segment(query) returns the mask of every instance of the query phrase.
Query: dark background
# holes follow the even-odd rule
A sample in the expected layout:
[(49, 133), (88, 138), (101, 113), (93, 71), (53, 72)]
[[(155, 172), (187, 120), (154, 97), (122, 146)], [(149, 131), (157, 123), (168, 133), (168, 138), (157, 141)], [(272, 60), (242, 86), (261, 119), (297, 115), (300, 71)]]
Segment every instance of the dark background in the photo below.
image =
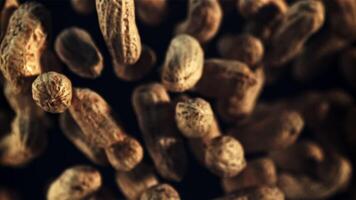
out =
[[(51, 12), (53, 25), (52, 43), (57, 34), (66, 27), (77, 26), (89, 31), (104, 56), (105, 66), (102, 76), (95, 80), (87, 80), (78, 77), (65, 68), (64, 73), (71, 79), (74, 86), (79, 87), (87, 87), (96, 91), (106, 99), (119, 116), (128, 132), (141, 140), (137, 122), (130, 102), (133, 89), (140, 84), (153, 81), (159, 81), (158, 72), (170, 40), (173, 36), (172, 32), (176, 23), (184, 19), (186, 15), (186, 0), (171, 0), (168, 5), (172, 11), (162, 25), (158, 27), (150, 27), (143, 25), (138, 19), (138, 26), (143, 43), (153, 48), (157, 52), (158, 62), (154, 71), (142, 81), (130, 83), (119, 80), (114, 74), (106, 47), (100, 32), (97, 20), (96, 13), (86, 16), (82, 16), (75, 13), (68, 0), (40, 0)], [(44, 199), (47, 185), (68, 167), (79, 164), (86, 164), (93, 165), (64, 137), (57, 124), (49, 133), (49, 146), (43, 155), (25, 167), (16, 169), (4, 167), (0, 167), (0, 185), (15, 189), (19, 192), (24, 199)], [(185, 179), (180, 183), (172, 183), (177, 189), (183, 199), (209, 199), (220, 196), (222, 192), (218, 178), (199, 165), (190, 155), (189, 169)], [(343, 88), (351, 93), (355, 92), (340, 78), (339, 74), (333, 68), (324, 77), (310, 84), (304, 85), (298, 84), (287, 74), (276, 84), (266, 87), (263, 91), (261, 99), (266, 100), (272, 100), (281, 97), (294, 96), (303, 91), (313, 89), (324, 90), (330, 88)], [(236, 11), (224, 16), (224, 20), (219, 35), (228, 32), (241, 32), (243, 25), (243, 20)], [(119, 199), (123, 199), (115, 183), (115, 171), (110, 167), (104, 167), (95, 166), (102, 172), (104, 184), (117, 193)], [(216, 38), (205, 47), (205, 58), (217, 57), (215, 46)], [(0, 97), (1, 106), (6, 105), (4, 98)], [(51, 118), (56, 121), (58, 115), (51, 114)], [(334, 199), (345, 199), (345, 196), (339, 196)], [(145, 159), (150, 162), (146, 153)]]

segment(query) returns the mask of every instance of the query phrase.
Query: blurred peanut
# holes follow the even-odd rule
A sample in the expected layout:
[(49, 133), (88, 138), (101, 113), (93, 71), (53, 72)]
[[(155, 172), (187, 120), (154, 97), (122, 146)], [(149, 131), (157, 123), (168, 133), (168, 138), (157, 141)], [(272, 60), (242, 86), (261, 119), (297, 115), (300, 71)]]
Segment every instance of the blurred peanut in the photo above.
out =
[(138, 18), (144, 23), (147, 25), (152, 26), (157, 26), (159, 25), (164, 21), (167, 14), (168, 9), (167, 0), (135, 0)]
[(96, 164), (101, 165), (106, 165), (108, 164), (108, 160), (104, 149), (95, 146), (89, 142), (80, 128), (76, 123), (72, 117), (69, 112), (65, 112), (60, 115), (60, 117), (59, 122), (61, 130), (68, 140), (72, 143), (91, 161)]
[(182, 180), (187, 168), (187, 160), (183, 142), (174, 120), (174, 109), (173, 105), (170, 101), (170, 98), (164, 86), (160, 84), (153, 83), (153, 84), (142, 85), (136, 88), (133, 93), (132, 102), (138, 123), (149, 154), (154, 163), (158, 173), (165, 178), (176, 181)]
[(94, 12), (96, 7), (95, 2), (95, 0), (71, 0), (71, 5), (74, 10), (79, 14), (84, 15), (86, 15), (90, 14)]
[(266, 55), (266, 61), (268, 66), (279, 67), (285, 64), (290, 61), (298, 55), (301, 51), (305, 43), (309, 38), (313, 34), (320, 29), (324, 22), (324, 8), (322, 3), (318, 1), (313, 1), (306, 0), (302, 1), (299, 1), (292, 5), (289, 9), (286, 14), (280, 22), (273, 35)]
[(175, 29), (176, 34), (180, 34), (184, 33), (192, 36), (197, 39), (201, 43), (205, 43), (211, 40), (217, 33), (220, 27), (223, 15), (219, 0), (189, 0), (188, 11), (188, 15), (184, 21), (177, 25), (176, 30)]
[(232, 59), (237, 60), (246, 64), (251, 68), (253, 68), (262, 61), (264, 54), (264, 47), (261, 41), (257, 38), (249, 34), (244, 34), (240, 35), (224, 35), (220, 37), (217, 46), (219, 52), (222, 57), (228, 59)]
[(180, 200), (180, 197), (177, 191), (171, 186), (167, 184), (160, 184), (150, 188), (143, 193), (140, 198), (140, 200)]
[(83, 199), (98, 190), (102, 183), (101, 175), (97, 170), (89, 166), (75, 166), (65, 170), (61, 175), (51, 183), (47, 192), (47, 200), (79, 200)]
[(231, 177), (236, 175), (242, 171), (246, 164), (242, 147), (240, 143), (232, 137), (226, 136), (221, 136), (221, 134), (212, 110), (210, 104), (204, 100), (200, 98), (191, 99), (187, 98), (187, 99), (179, 101), (176, 106), (176, 120), (178, 127), (183, 134), (190, 139), (190, 144), (193, 151), (198, 160), (208, 168), (213, 173), (222, 177)]
[[(228, 134), (233, 136), (241, 142), (246, 153), (266, 152), (279, 149), (283, 149), (294, 143), (297, 139), (301, 132), (304, 126), (304, 122), (302, 117), (298, 112), (291, 110), (279, 110), (277, 112), (271, 108), (269, 112), (264, 112), (259, 118), (258, 114), (252, 114), (250, 118), (245, 121), (245, 123), (229, 130)], [(254, 115), (256, 116), (254, 120)]]
[(49, 23), (49, 15), (46, 9), (41, 4), (33, 2), (21, 4), (19, 7), (13, 14), (10, 19), (6, 33), (0, 45), (0, 68), (6, 81), (8, 81), (11, 86), (16, 93), (28, 90), (30, 86), (31, 79), (43, 72), (42, 71), (40, 61), (40, 57), (45, 49)]
[(231, 193), (240, 190), (252, 187), (265, 186), (272, 186), (276, 185), (277, 181), (277, 169), (272, 159), (266, 158), (257, 159), (247, 162), (246, 168), (238, 175), (234, 177), (222, 179), (222, 186), (225, 193)]
[(55, 48), (56, 52), (59, 57), (68, 67), (72, 72), (81, 77), (94, 79), (101, 75), (103, 68), (103, 58), (99, 50), (93, 41), (89, 33), (82, 29), (76, 27), (72, 27), (64, 30), (57, 36), (55, 43)]
[(278, 188), (276, 187), (263, 186), (259, 187), (255, 187), (242, 190), (236, 192), (232, 194), (230, 194), (224, 197), (216, 198), (213, 200), (284, 200), (285, 198), (283, 192)]
[(142, 163), (141, 164), (134, 168), (132, 171), (128, 172), (122, 172), (118, 171), (116, 175), (116, 181), (119, 188), (126, 198), (132, 200), (138, 200), (143, 192), (159, 183), (159, 181), (154, 172), (153, 168), (152, 168), (146, 164)]

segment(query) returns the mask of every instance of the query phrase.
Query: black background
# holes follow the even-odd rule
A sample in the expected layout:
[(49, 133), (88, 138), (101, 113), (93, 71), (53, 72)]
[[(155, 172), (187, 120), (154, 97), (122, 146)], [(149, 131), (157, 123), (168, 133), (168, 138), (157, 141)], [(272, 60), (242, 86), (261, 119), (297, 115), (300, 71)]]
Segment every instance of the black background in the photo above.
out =
[[(128, 132), (136, 137), (142, 142), (134, 113), (130, 102), (133, 89), (140, 84), (159, 80), (158, 72), (170, 40), (173, 36), (172, 32), (176, 23), (184, 19), (186, 11), (186, 0), (170, 0), (169, 5), (171, 12), (160, 27), (150, 27), (143, 25), (138, 19), (138, 26), (143, 43), (153, 48), (157, 52), (158, 62), (154, 71), (142, 81), (132, 83), (121, 81), (114, 75), (107, 50), (99, 29), (96, 13), (86, 16), (82, 16), (75, 13), (68, 0), (40, 0), (50, 10), (53, 24), (53, 30), (52, 41), (62, 29), (72, 26), (77, 26), (89, 31), (104, 56), (105, 66), (102, 76), (94, 80), (87, 80), (78, 77), (65, 68), (63, 73), (71, 79), (74, 86), (79, 87), (87, 87), (96, 91), (106, 99), (119, 116)], [(49, 146), (43, 155), (26, 166), (18, 169), (0, 167), (0, 185), (17, 190), (24, 199), (44, 199), (47, 185), (65, 169), (76, 164), (86, 164), (93, 165), (64, 137), (57, 125), (49, 131)], [(211, 199), (222, 194), (218, 178), (199, 165), (189, 154), (190, 158), (189, 169), (184, 180), (180, 183), (172, 183), (177, 189), (183, 199)], [(272, 100), (281, 97), (294, 96), (303, 91), (311, 89), (324, 90), (330, 88), (342, 88), (352, 93), (354, 92), (340, 77), (334, 67), (323, 78), (306, 85), (300, 85), (287, 74), (276, 84), (266, 87), (263, 91), (261, 99), (266, 100)], [(230, 32), (240, 32), (243, 27), (243, 20), (236, 11), (224, 16), (224, 21), (219, 34)], [(114, 181), (115, 172), (112, 168), (95, 166), (102, 172), (105, 185), (117, 193), (119, 199), (123, 199)], [(215, 46), (216, 38), (205, 47), (205, 58), (217, 57)], [(4, 98), (0, 97), (1, 106), (6, 105)], [(52, 113), (51, 118), (56, 121), (58, 116)], [(339, 196), (335, 199), (345, 199), (345, 196)], [(144, 159), (150, 162), (147, 153)]]

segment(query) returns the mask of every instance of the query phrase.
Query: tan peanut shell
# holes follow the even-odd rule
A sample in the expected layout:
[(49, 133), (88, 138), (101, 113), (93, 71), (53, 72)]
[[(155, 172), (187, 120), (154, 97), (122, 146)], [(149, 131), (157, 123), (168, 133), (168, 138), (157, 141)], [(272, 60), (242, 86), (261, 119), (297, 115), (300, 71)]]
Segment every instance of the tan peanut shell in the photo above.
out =
[(178, 129), (175, 124), (174, 113), (174, 106), (171, 102), (167, 92), (163, 85), (155, 83), (143, 85), (136, 88), (133, 93), (132, 102), (138, 123), (149, 154), (154, 163), (158, 173), (163, 177), (170, 180), (178, 181), (182, 180), (187, 168), (187, 160), (183, 142)]
[(192, 88), (198, 82), (202, 75), (203, 69), (204, 53), (200, 45), (197, 40), (190, 36), (185, 34), (174, 36), (174, 38), (171, 41), (168, 48), (163, 66), (162, 71), (161, 77), (163, 85), (167, 88), (168, 91), (177, 92), (183, 92)]
[(281, 150), (273, 151), (269, 153), (270, 158), (274, 161), (276, 165), (279, 169), (291, 172), (297, 173), (301, 173), (308, 172), (314, 165), (319, 163), (323, 161), (325, 157), (323, 149), (317, 143), (310, 141), (301, 141), (297, 143), (290, 146), (285, 149)]
[(220, 27), (223, 15), (222, 10), (220, 4), (218, 0), (188, 0), (188, 15), (185, 20), (179, 24), (176, 28), (175, 32), (178, 34), (188, 34), (192, 36), (197, 39), (201, 43), (205, 43), (211, 40), (217, 33)]
[(236, 5), (241, 15), (248, 19), (249, 18), (254, 18), (261, 19), (262, 21), (261, 15), (265, 14), (267, 9), (274, 10), (276, 14), (277, 13), (283, 13), (287, 12), (288, 8), (288, 6), (284, 0), (238, 0), (240, 1), (236, 1)]
[(278, 185), (285, 194), (288, 199), (324, 199), (330, 197), (347, 186), (351, 178), (352, 168), (350, 162), (344, 158), (340, 156), (331, 155), (330, 158), (326, 159), (325, 161), (318, 165), (317, 170), (317, 178), (300, 174), (297, 175), (292, 173), (281, 173), (278, 178)]
[(140, 163), (143, 158), (143, 149), (141, 145), (136, 139), (129, 136), (127, 136), (121, 141), (113, 144), (105, 149), (106, 154), (108, 159), (110, 163), (116, 170), (123, 171), (129, 171), (133, 169), (138, 163)]
[(212, 124), (214, 120), (214, 114), (211, 107), (209, 103), (204, 100), (200, 98), (194, 99), (189, 99), (185, 101), (181, 101), (177, 103), (175, 110), (175, 118), (179, 129), (184, 136), (190, 138), (198, 138), (206, 136), (210, 132)]
[(234, 138), (230, 136), (219, 136), (209, 141), (205, 151), (205, 162), (208, 168), (215, 174), (221, 177), (232, 177), (238, 174), (246, 167), (246, 163), (244, 155), (244, 151), (242, 146), (239, 141)]
[(256, 77), (252, 70), (245, 64), (241, 62), (233, 60), (217, 59), (208, 59), (204, 61), (204, 69), (202, 77), (196, 85), (194, 90), (200, 94), (207, 97), (218, 98), (231, 97), (229, 96), (239, 94), (243, 95), (247, 89), (255, 85), (256, 83)]
[(72, 72), (79, 76), (86, 78), (96, 78), (101, 75), (103, 68), (103, 59), (101, 53), (91, 37), (88, 32), (83, 29), (76, 27), (72, 27), (66, 29), (59, 33), (56, 39), (55, 44), (55, 48), (56, 52), (59, 57), (68, 67)]
[(168, 9), (167, 0), (135, 0), (135, 2), (138, 18), (145, 24), (151, 26), (156, 26), (162, 23), (165, 19), (167, 15), (168, 11)]
[(98, 18), (100, 28), (103, 36), (112, 58), (113, 65), (131, 65), (137, 62), (140, 56), (141, 52), (141, 41), (135, 19), (135, 9), (134, 0), (96, 0), (96, 7)]
[(65, 111), (71, 104), (72, 98), (72, 86), (71, 82), (65, 75), (55, 72), (48, 72), (42, 74), (38, 76), (32, 84), (32, 96), (35, 103), (45, 111), (53, 113), (61, 113)]
[(7, 29), (7, 28), (9, 21), (10, 18), (13, 13), (19, 6), (19, 4), (17, 0), (5, 0), (0, 3), (0, 42), (1, 42), (4, 35)]
[(154, 169), (148, 165), (143, 163), (142, 163), (136, 167), (131, 171), (127, 172), (118, 171), (116, 174), (116, 182), (119, 188), (126, 198), (132, 200), (130, 199), (135, 200), (139, 199), (143, 192), (159, 183), (159, 181), (154, 172)]
[(291, 110), (282, 110), (277, 113), (275, 111), (267, 112), (260, 118), (253, 120), (253, 114), (252, 119), (239, 127), (236, 127), (228, 131), (228, 134), (233, 136), (241, 142), (246, 153), (266, 152), (274, 150), (281, 149), (285, 148), (294, 143), (300, 134), (304, 126), (304, 122), (303, 119), (299, 113)]
[(279, 67), (285, 64), (297, 56), (301, 51), (307, 39), (314, 33), (320, 29), (324, 22), (324, 18), (325, 13), (323, 4), (319, 1), (311, 1), (306, 0), (297, 2), (290, 7), (286, 14), (280, 22), (273, 35), (271, 41), (266, 57), (266, 61), (269, 66)]
[(216, 198), (213, 200), (282, 200), (286, 199), (282, 191), (277, 187), (262, 186), (260, 187), (254, 187), (239, 191), (228, 195), (224, 197)]
[(40, 61), (41, 54), (45, 49), (49, 23), (49, 15), (46, 9), (41, 4), (33, 2), (22, 4), (13, 14), (10, 19), (6, 33), (0, 45), (0, 68), (4, 77), (14, 89), (15, 92), (27, 91), (30, 85), (29, 81), (42, 72)]
[(78, 165), (67, 169), (59, 175), (59, 177), (52, 182), (47, 192), (47, 200), (76, 200), (83, 199), (97, 190), (98, 190), (102, 183), (101, 175), (97, 170), (92, 167), (88, 166), (82, 166)]
[(254, 109), (265, 82), (265, 73), (263, 67), (260, 67), (254, 71), (255, 78), (256, 82), (253, 86), (242, 89), (242, 91), (237, 91), (236, 94), (233, 94), (229, 97), (224, 97), (217, 100), (217, 109), (218, 113), (222, 119), (226, 122), (233, 122), (245, 117), (246, 117), (252, 113)]
[(160, 184), (150, 188), (143, 193), (140, 198), (140, 200), (180, 200), (180, 197), (177, 191), (171, 186), (167, 184)]
[(68, 109), (73, 118), (81, 129), (84, 134), (87, 138), (89, 142), (96, 146), (104, 148), (108, 147), (117, 142), (122, 141), (126, 137), (122, 128), (117, 124), (112, 115), (112, 111), (109, 105), (100, 95), (93, 91), (89, 89), (85, 89), (75, 88), (73, 91), (73, 97), (72, 106)]
[(19, 166), (23, 166), (27, 164), (32, 160), (42, 154), (47, 146), (47, 138), (48, 120), (45, 116), (43, 112), (36, 112), (31, 107), (24, 108), (21, 113), (17, 114), (13, 121), (11, 125), (11, 132), (1, 139), (0, 144), (0, 164), (3, 165), (15, 167)]
[(237, 60), (246, 64), (251, 68), (255, 67), (258, 63), (262, 61), (264, 54), (264, 47), (262, 41), (250, 34), (242, 34), (237, 36), (231, 35), (224, 35), (219, 38), (217, 46), (219, 52), (222, 57), (228, 59), (232, 59)]
[(252, 187), (265, 186), (272, 186), (276, 185), (277, 181), (277, 169), (272, 159), (266, 158), (260, 158), (254, 160), (248, 161), (245, 169), (241, 173), (234, 177), (222, 179), (222, 186), (226, 194), (227, 193), (231, 193), (240, 190)]
[(76, 123), (72, 117), (69, 112), (65, 112), (60, 115), (60, 117), (59, 122), (61, 130), (68, 140), (72, 143), (90, 160), (94, 163), (100, 165), (108, 165), (108, 160), (104, 149), (95, 146), (89, 142), (80, 128)]

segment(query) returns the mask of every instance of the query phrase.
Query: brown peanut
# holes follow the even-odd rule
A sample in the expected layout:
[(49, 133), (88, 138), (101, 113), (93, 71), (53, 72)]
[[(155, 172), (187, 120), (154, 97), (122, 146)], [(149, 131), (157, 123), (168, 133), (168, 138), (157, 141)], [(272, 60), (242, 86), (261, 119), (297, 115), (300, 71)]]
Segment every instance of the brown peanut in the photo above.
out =
[(15, 191), (11, 189), (7, 188), (0, 188), (0, 199), (3, 200), (19, 200), (21, 199), (19, 194)]
[(31, 84), (27, 81), (42, 72), (40, 61), (41, 54), (45, 49), (47, 35), (49, 23), (49, 17), (46, 9), (41, 4), (33, 2), (22, 4), (13, 14), (10, 19), (6, 33), (0, 45), (0, 55), (1, 53), (0, 62), (1, 70), (5, 79), (9, 82), (13, 88), (14, 92), (19, 92), (27, 90)]
[(274, 163), (271, 159), (267, 158), (259, 158), (261, 159), (256, 159), (248, 162), (246, 168), (238, 175), (234, 177), (230, 178), (226, 178), (222, 179), (222, 186), (225, 192), (228, 193), (236, 192), (236, 191), (252, 187), (265, 186), (272, 186), (276, 185), (277, 181), (277, 171)]
[(72, 143), (91, 161), (96, 164), (101, 165), (106, 165), (108, 164), (108, 160), (106, 155), (104, 149), (96, 147), (89, 142), (80, 128), (76, 123), (72, 117), (69, 112), (65, 112), (60, 115), (60, 117), (59, 122), (61, 130), (68, 140)]
[(167, 184), (160, 184), (150, 188), (143, 193), (140, 198), (140, 200), (163, 200), (180, 200), (180, 197), (177, 191), (171, 186)]
[(19, 6), (19, 4), (17, 0), (5, 0), (0, 3), (0, 42), (1, 42), (6, 31), (9, 21), (10, 18), (13, 13)]
[(176, 92), (183, 92), (192, 88), (198, 82), (202, 75), (203, 71), (204, 53), (200, 45), (197, 40), (192, 37), (188, 35), (183, 34), (174, 37), (171, 41), (168, 48), (165, 59), (162, 69), (161, 79), (163, 84), (169, 91)]
[(246, 64), (250, 67), (254, 67), (261, 62), (264, 54), (264, 47), (261, 41), (257, 38), (249, 34), (244, 34), (240, 35), (235, 35), (237, 36), (229, 35), (225, 35), (221, 36), (218, 42), (217, 47), (220, 54), (223, 58), (237, 60)]
[(75, 166), (65, 170), (57, 179), (52, 182), (47, 192), (47, 200), (78, 200), (83, 199), (92, 193), (99, 189), (102, 183), (101, 176), (99, 172), (95, 169), (89, 166)]
[(129, 172), (122, 172), (118, 171), (116, 175), (116, 182), (120, 189), (127, 199), (134, 200), (135, 200), (139, 199), (142, 193), (151, 187), (156, 185), (160, 182), (154, 173), (154, 172), (153, 168), (143, 163), (140, 164), (131, 171)]
[(135, 64), (138, 60), (140, 56), (141, 52), (141, 41), (135, 19), (135, 11), (134, 0), (96, 0), (96, 8), (98, 16), (99, 25), (107, 46), (111, 55), (113, 65), (130, 65)]
[(211, 40), (217, 33), (220, 27), (222, 19), (222, 10), (218, 0), (189, 0), (188, 11), (188, 15), (186, 19), (177, 26), (175, 32), (178, 34), (188, 34), (192, 36), (197, 39), (201, 43), (205, 43)]
[(138, 18), (144, 23), (147, 25), (152, 26), (156, 26), (160, 24), (164, 21), (167, 14), (168, 9), (167, 0), (135, 0), (135, 4), (136, 4)]
[(84, 15), (86, 15), (90, 14), (94, 12), (96, 7), (95, 2), (95, 0), (71, 0), (71, 5), (74, 10), (79, 14)]
[[(271, 14), (283, 13), (287, 12), (288, 7), (285, 1), (283, 0), (238, 0), (236, 5), (241, 15), (245, 17), (246, 18), (261, 18), (265, 14), (269, 14), (271, 15), (268, 16), (273, 17)], [(273, 10), (275, 12), (270, 12)]]
[(265, 75), (264, 70), (261, 66), (260, 68), (256, 69), (254, 73), (256, 82), (253, 86), (242, 89), (229, 97), (223, 98), (218, 99), (217, 104), (218, 113), (222, 119), (226, 122), (233, 122), (245, 117), (251, 114), (255, 107), (257, 101), (265, 82)]
[(285, 198), (283, 193), (279, 188), (275, 187), (262, 186), (260, 187), (255, 187), (239, 191), (232, 194), (228, 195), (227, 196), (214, 199), (215, 200), (284, 200)]
[(278, 180), (278, 185), (285, 194), (288, 199), (323, 199), (331, 197), (334, 194), (345, 187), (349, 182), (351, 177), (352, 169), (351, 165), (348, 160), (338, 155), (331, 155), (330, 157), (318, 165), (316, 172), (317, 172), (317, 179), (312, 177), (299, 174), (297, 175), (289, 173), (283, 173), (279, 175)]
[(101, 75), (103, 68), (103, 59), (101, 54), (99, 50), (93, 41), (89, 33), (82, 29), (76, 27), (72, 27), (64, 30), (57, 36), (55, 43), (55, 48), (56, 52), (59, 57), (68, 67), (72, 72), (79, 76), (86, 78), (90, 78), (94, 79)]
[(220, 98), (229, 97), (234, 94), (239, 94), (244, 95), (245, 91), (249, 88), (256, 84), (256, 78), (254, 73), (250, 70), (246, 64), (236, 61), (231, 60), (215, 59), (207, 59), (204, 63), (204, 68), (202, 77), (196, 85), (194, 90), (203, 96), (215, 98)]
[(42, 74), (38, 76), (32, 84), (32, 96), (35, 103), (45, 111), (53, 113), (61, 113), (65, 111), (71, 104), (72, 98), (72, 86), (71, 82), (65, 75), (55, 72), (48, 72)]
[(210, 104), (204, 100), (200, 98), (191, 99), (187, 97), (187, 98), (180, 101), (179, 100), (176, 106), (176, 121), (179, 129), (185, 136), (189, 138), (190, 145), (193, 152), (199, 161), (209, 169), (213, 173), (222, 177), (230, 177), (234, 176), (242, 171), (246, 164), (242, 147), (240, 143), (232, 137), (226, 136), (221, 136), (221, 134), (212, 110)]
[(1, 139), (0, 144), (0, 163), (4, 165), (16, 167), (17, 166), (22, 166), (28, 163), (32, 160), (40, 155), (45, 149), (47, 145), (47, 137), (46, 132), (48, 128), (48, 119), (46, 119), (43, 112), (35, 112), (31, 104), (26, 108), (24, 108), (21, 112), (17, 114), (11, 125), (11, 132)]
[(180, 181), (183, 177), (186, 171), (187, 165), (186, 154), (183, 142), (179, 132), (175, 124), (174, 115), (174, 108), (166, 91), (163, 85), (159, 84), (149, 84), (143, 85), (135, 89), (132, 98), (132, 102), (139, 126), (149, 154), (155, 165), (159, 174), (165, 178), (171, 180)]
[(299, 1), (292, 5), (289, 9), (286, 14), (281, 21), (275, 31), (271, 39), (266, 56), (266, 61), (268, 66), (279, 67), (285, 64), (297, 56), (301, 51), (306, 41), (311, 35), (320, 29), (324, 22), (324, 8), (322, 3), (318, 1), (312, 1), (306, 0), (304, 1)]
[(137, 140), (127, 135), (119, 124), (115, 120), (111, 109), (107, 102), (99, 95), (95, 92), (89, 89), (82, 89), (76, 88), (73, 92), (73, 100), (72, 105), (68, 110), (84, 134), (88, 141), (90, 143), (100, 148), (106, 148), (106, 153), (111, 164), (117, 169), (126, 171), (130, 170), (142, 160), (143, 155), (143, 151), (141, 146)]
[(282, 149), (287, 147), (295, 142), (304, 126), (304, 122), (300, 114), (292, 110), (280, 110), (277, 112), (271, 110), (268, 112), (266, 112), (259, 117), (256, 115), (255, 120), (253, 114), (244, 124), (229, 130), (228, 134), (233, 136), (241, 142), (246, 153), (264, 152), (273, 150)]

